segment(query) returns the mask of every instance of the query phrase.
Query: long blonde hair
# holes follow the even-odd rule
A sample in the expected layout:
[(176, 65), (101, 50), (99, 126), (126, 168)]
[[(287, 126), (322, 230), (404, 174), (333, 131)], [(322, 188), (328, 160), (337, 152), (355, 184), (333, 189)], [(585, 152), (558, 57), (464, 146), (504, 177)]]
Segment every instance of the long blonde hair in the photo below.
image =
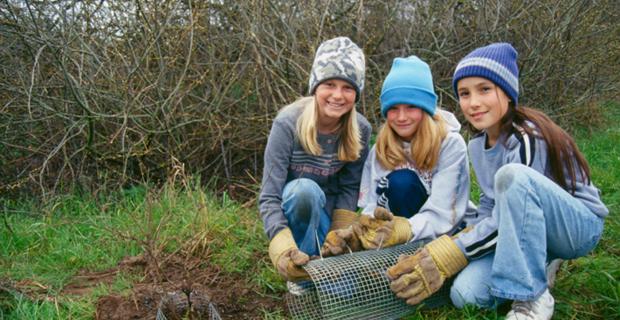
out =
[[(439, 156), (441, 144), (447, 135), (446, 121), (437, 113), (432, 117), (427, 113), (423, 111), (423, 116), (411, 141), (410, 151), (413, 163), (418, 170), (423, 171), (431, 171), (436, 165), (439, 160)], [(392, 170), (401, 165), (406, 164), (408, 160), (402, 146), (402, 141), (396, 132), (385, 122), (382, 126), (377, 136), (376, 145), (376, 150), (377, 158), (382, 166), (388, 170)]]
[[(306, 152), (311, 155), (318, 156), (322, 154), (322, 149), (317, 140), (317, 126), (319, 114), (318, 111), (318, 105), (314, 97), (303, 98), (305, 103), (301, 106), (302, 110), (296, 124), (296, 129), (299, 141)], [(338, 160), (349, 162), (357, 160), (360, 156), (362, 149), (361, 135), (357, 120), (357, 113), (354, 105), (350, 112), (342, 116), (341, 120), (340, 139), (340, 143), (338, 149)]]

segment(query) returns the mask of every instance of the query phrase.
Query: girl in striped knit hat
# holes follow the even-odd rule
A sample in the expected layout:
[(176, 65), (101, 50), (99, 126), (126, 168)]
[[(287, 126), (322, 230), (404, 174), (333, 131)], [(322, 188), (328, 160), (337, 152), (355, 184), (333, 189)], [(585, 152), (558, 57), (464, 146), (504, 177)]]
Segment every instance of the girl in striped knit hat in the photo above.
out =
[(402, 259), (388, 270), (392, 290), (411, 304), (417, 304), (440, 288), (446, 278), (456, 275), (451, 291), (451, 299), (458, 308), (470, 303), (482, 307), (494, 307), (507, 300), (513, 300), (512, 309), (505, 319), (549, 319), (553, 316), (554, 300), (549, 291), (546, 266), (553, 259), (572, 259), (585, 255), (595, 247), (602, 233), (604, 219), (608, 212), (591, 180), (588, 164), (571, 137), (542, 112), (518, 105), (519, 89), (516, 51), (509, 43), (495, 43), (475, 50), (460, 61), (455, 70), (453, 85), (462, 111), (468, 121), (479, 133), (469, 141), (469, 154), (481, 192), (477, 221), (469, 222), (469, 227), (452, 238), (442, 237), (428, 244), (416, 254)]

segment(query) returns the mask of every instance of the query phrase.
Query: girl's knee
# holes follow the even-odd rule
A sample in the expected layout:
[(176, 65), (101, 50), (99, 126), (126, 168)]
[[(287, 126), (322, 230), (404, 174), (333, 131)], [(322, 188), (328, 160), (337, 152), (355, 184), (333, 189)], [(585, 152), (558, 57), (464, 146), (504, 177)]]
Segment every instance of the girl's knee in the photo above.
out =
[(417, 213), (424, 204), (428, 198), (428, 195), (425, 187), (419, 177), (414, 171), (407, 169), (402, 169), (391, 172), (387, 177), (388, 179), (388, 188), (382, 192), (382, 198), (385, 197), (387, 201), (385, 201), (390, 210), (396, 215), (408, 218)]
[(295, 200), (303, 202), (312, 202), (320, 199), (323, 192), (317, 183), (310, 179), (304, 178), (300, 178), (298, 179), (294, 179), (287, 183), (283, 191), (283, 196), (282, 194), (283, 201), (289, 201), (294, 198)]
[(524, 179), (528, 176), (528, 172), (532, 169), (524, 165), (517, 163), (510, 163), (503, 166), (496, 172), (494, 180), (495, 185), (496, 193), (503, 193), (507, 191), (510, 187), (517, 183), (522, 183), (528, 180)]
[(454, 306), (460, 309), (467, 305), (475, 305), (476, 303), (475, 295), (473, 293), (469, 288), (459, 285), (455, 282), (450, 290), (450, 297), (452, 302)]
[(388, 175), (389, 188), (399, 190), (407, 189), (411, 189), (413, 185), (420, 184), (420, 179), (414, 171), (407, 169), (400, 169), (392, 172)]
[(460, 286), (455, 283), (451, 288), (450, 293), (450, 297), (452, 302), (454, 306), (460, 309), (465, 307), (467, 305), (473, 305), (478, 307), (487, 308), (492, 308), (496, 305), (494, 297), (491, 296), (488, 289), (475, 288), (464, 286)]
[(450, 290), (450, 298), (451, 300), (453, 305), (457, 308), (461, 309), (466, 305), (471, 303), (468, 303), (466, 298), (459, 288), (455, 288), (453, 285)]

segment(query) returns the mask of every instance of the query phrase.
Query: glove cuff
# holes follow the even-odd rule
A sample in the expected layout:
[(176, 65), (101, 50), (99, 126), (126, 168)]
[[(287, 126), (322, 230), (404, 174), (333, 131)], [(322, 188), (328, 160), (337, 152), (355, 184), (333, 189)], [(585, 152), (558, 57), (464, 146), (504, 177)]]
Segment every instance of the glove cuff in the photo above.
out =
[(394, 234), (396, 238), (397, 242), (395, 243), (405, 243), (409, 241), (413, 236), (411, 225), (408, 219), (398, 216), (393, 216), (394, 224)]
[(274, 266), (277, 266), (277, 263), (281, 256), (287, 251), (291, 249), (298, 248), (294, 240), (291, 230), (288, 227), (283, 229), (274, 236), (271, 241), (269, 245), (269, 255), (272, 262)]
[(426, 245), (428, 251), (439, 270), (443, 273), (446, 278), (448, 278), (456, 274), (466, 266), (468, 262), (464, 255), (454, 241), (448, 235), (444, 235)]
[(352, 225), (358, 218), (358, 214), (352, 211), (344, 209), (335, 209), (332, 214), (331, 220), (330, 231), (340, 229), (344, 229)]

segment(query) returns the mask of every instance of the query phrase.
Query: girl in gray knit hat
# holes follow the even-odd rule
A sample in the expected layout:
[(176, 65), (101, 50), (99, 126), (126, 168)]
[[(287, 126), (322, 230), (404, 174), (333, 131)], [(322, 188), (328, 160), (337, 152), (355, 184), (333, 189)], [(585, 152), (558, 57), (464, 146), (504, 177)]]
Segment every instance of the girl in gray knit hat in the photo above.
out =
[(346, 37), (338, 37), (323, 42), (317, 50), (309, 80), (309, 96), (298, 100), (283, 108), (274, 120), (265, 150), (262, 184), (259, 200), (259, 207), (266, 234), (270, 238), (269, 255), (278, 272), (286, 279), (294, 281), (309, 277), (301, 267), (308, 262), (310, 257), (319, 255), (319, 249), (329, 231), (346, 227), (357, 218), (355, 211), (363, 165), (367, 155), (371, 128), (367, 120), (356, 111), (355, 104), (359, 99), (364, 86), (365, 70), (364, 54), (356, 44)]

